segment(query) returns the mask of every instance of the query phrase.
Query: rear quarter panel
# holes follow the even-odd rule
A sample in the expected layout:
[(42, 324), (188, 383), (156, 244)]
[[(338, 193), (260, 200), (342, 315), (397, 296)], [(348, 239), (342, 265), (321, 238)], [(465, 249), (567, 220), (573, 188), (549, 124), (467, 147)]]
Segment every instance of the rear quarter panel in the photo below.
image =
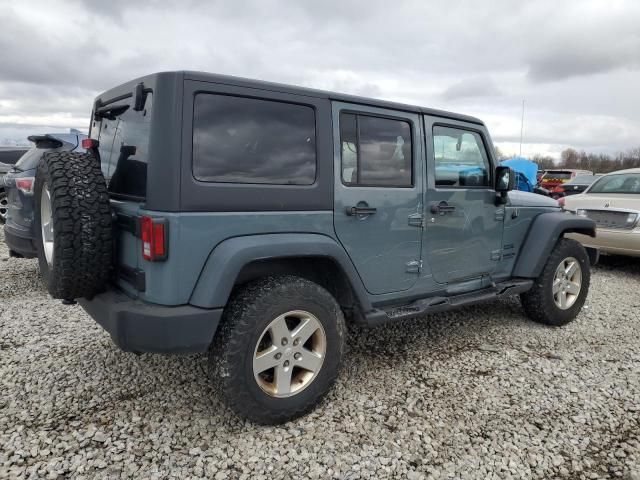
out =
[[(335, 238), (333, 230), (333, 215), (331, 211), (291, 212), (200, 212), (178, 213), (151, 211), (141, 209), (139, 214), (167, 218), (169, 225), (169, 252), (167, 260), (162, 262), (150, 262), (140, 259), (139, 266), (146, 274), (146, 291), (137, 293), (140, 298), (149, 302), (167, 305), (179, 305), (188, 303), (200, 275), (210, 254), (220, 242), (233, 237), (274, 233), (316, 233)], [(123, 287), (134, 294), (132, 287), (121, 281)], [(136, 248), (141, 252), (141, 248), (139, 244)], [(228, 279), (232, 282), (236, 279)]]

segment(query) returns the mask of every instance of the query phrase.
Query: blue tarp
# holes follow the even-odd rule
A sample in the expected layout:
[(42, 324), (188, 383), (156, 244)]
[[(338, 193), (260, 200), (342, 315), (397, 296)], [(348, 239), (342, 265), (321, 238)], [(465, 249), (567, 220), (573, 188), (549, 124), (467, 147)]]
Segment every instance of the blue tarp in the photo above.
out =
[(523, 191), (532, 192), (537, 182), (537, 174), (538, 168), (537, 164), (523, 157), (515, 157), (501, 162), (501, 165), (511, 167), (516, 173), (516, 189)]

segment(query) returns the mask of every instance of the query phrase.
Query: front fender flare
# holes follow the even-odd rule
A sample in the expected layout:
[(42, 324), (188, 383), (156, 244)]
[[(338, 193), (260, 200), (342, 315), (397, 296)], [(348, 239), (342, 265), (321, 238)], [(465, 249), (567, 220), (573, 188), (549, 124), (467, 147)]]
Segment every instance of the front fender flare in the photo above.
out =
[(596, 233), (596, 223), (590, 219), (569, 214), (565, 212), (550, 212), (538, 215), (534, 220), (528, 231), (526, 239), (519, 253), (513, 272), (513, 277), (537, 278), (541, 273), (551, 252), (560, 238), (566, 233), (575, 232), (595, 237)]
[(343, 247), (330, 237), (318, 234), (264, 234), (229, 238), (217, 245), (210, 254), (200, 275), (190, 299), (189, 304), (204, 308), (223, 307), (227, 302), (239, 273), (244, 266), (253, 261), (277, 258), (298, 257), (324, 257), (332, 259), (340, 266), (350, 282), (355, 295), (364, 313), (372, 309), (361, 279)]

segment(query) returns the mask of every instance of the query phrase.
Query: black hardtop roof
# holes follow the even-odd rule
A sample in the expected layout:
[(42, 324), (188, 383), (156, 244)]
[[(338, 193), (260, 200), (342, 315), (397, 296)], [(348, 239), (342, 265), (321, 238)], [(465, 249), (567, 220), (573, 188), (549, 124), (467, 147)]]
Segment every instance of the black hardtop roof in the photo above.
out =
[(320, 98), (324, 98), (347, 103), (353, 103), (370, 106), (424, 114), (483, 125), (482, 121), (475, 117), (441, 110), (364, 97), (278, 83), (226, 75), (192, 71), (174, 71), (170, 72), (159, 72), (132, 80), (99, 95), (96, 100), (100, 99), (102, 102), (106, 102), (127, 90), (131, 90), (139, 82), (148, 83), (155, 83), (156, 77), (182, 75), (184, 79), (244, 87)]

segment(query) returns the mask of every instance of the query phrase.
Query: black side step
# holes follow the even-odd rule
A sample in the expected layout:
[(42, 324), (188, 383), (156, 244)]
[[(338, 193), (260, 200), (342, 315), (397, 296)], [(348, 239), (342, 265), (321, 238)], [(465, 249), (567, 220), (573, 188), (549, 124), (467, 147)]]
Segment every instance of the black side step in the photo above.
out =
[(491, 287), (461, 294), (443, 297), (443, 296), (420, 299), (406, 305), (392, 306), (375, 310), (367, 315), (367, 322), (369, 326), (376, 326), (394, 320), (406, 319), (454, 309), (524, 292), (530, 289), (534, 281), (530, 279), (519, 279), (497, 284)]

